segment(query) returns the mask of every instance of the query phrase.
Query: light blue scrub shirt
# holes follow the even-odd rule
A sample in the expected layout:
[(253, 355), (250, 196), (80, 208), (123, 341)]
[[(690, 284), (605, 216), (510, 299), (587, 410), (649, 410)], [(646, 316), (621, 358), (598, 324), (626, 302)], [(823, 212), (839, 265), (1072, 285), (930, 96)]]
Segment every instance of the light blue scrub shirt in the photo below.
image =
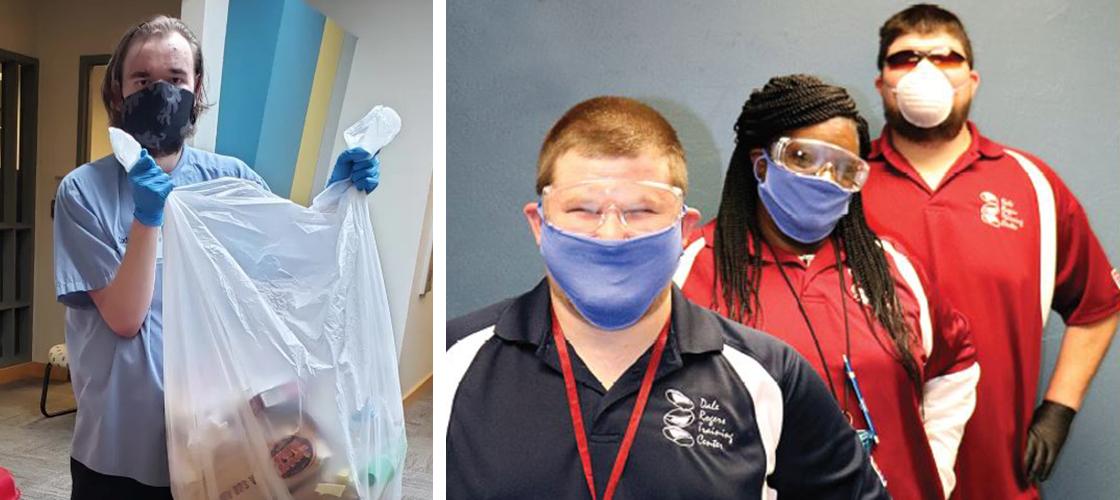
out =
[[(130, 338), (119, 337), (106, 325), (87, 292), (108, 286), (123, 259), (134, 210), (131, 187), (122, 165), (111, 155), (75, 169), (62, 180), (56, 197), (54, 228), (54, 262), (57, 300), (67, 306), (65, 334), (69, 354), (72, 382), (78, 409), (72, 445), (72, 457), (98, 473), (131, 478), (150, 486), (169, 486), (169, 477), (164, 414), (162, 303), (162, 250), (157, 257), (154, 293), (151, 306), (137, 336)], [(240, 160), (184, 146), (180, 161), (170, 175), (175, 186), (182, 186), (222, 177), (236, 177), (255, 181), (268, 190), (265, 181)]]

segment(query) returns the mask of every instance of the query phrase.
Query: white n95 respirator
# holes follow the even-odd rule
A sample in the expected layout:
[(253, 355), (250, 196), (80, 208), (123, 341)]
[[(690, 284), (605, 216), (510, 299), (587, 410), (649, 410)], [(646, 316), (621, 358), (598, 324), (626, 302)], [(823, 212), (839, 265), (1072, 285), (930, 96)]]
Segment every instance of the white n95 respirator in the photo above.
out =
[(932, 128), (944, 122), (951, 114), (955, 90), (945, 73), (924, 58), (914, 69), (902, 77), (892, 91), (895, 93), (900, 112), (907, 121), (920, 128)]

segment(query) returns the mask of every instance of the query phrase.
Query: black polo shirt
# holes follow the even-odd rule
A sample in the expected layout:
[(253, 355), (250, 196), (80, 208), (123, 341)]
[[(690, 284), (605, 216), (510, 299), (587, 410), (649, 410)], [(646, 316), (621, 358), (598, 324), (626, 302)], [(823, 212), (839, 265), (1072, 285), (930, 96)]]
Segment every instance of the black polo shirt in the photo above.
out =
[[(640, 426), (616, 493), (618, 499), (688, 498), (813, 498), (867, 499), (888, 497), (851, 428), (816, 373), (792, 348), (769, 336), (727, 320), (690, 302), (674, 287), (669, 337)], [(574, 439), (565, 390), (551, 329), (550, 296), (546, 280), (530, 292), (449, 322), (445, 374), (438, 382), (443, 394), (453, 395), (450, 419), (446, 424), (447, 498), (530, 498), (585, 499), (590, 497)], [(651, 352), (647, 352), (606, 391), (569, 347), (592, 458), (597, 494), (602, 496)]]

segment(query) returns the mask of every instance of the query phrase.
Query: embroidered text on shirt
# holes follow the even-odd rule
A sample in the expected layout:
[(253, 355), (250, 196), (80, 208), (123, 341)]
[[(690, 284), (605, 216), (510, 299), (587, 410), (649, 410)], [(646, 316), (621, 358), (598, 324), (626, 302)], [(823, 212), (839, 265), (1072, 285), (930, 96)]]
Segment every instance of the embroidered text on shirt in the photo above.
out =
[(980, 219), (985, 223), (996, 228), (1006, 228), (1014, 230), (1020, 229), (1024, 224), (1023, 220), (1018, 217), (1018, 212), (1014, 208), (1014, 204), (1011, 200), (999, 197), (989, 191), (982, 191), (979, 196), (983, 203), (980, 208)]
[[(681, 447), (690, 448), (698, 444), (704, 447), (726, 451), (734, 442), (734, 436), (727, 428), (728, 423), (726, 417), (722, 416), (722, 408), (718, 400), (710, 400), (700, 397), (699, 413), (696, 412), (697, 406), (692, 400), (677, 389), (668, 389), (665, 394), (666, 399), (675, 407), (663, 416), (663, 434), (668, 440)], [(690, 432), (690, 428), (695, 422), (696, 426), (695, 431)]]

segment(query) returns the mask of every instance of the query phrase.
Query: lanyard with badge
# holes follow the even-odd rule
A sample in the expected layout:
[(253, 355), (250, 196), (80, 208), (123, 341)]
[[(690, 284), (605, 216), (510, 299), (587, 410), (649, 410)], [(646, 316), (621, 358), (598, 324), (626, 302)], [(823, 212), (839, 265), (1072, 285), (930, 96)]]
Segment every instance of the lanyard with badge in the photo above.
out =
[[(845, 340), (845, 352), (842, 356), (843, 365), (846, 377), (852, 391), (856, 397), (858, 406), (869, 429), (855, 429), (861, 444), (867, 453), (871, 453), (880, 441), (851, 363), (851, 337), (847, 311), (845, 306), (846, 290), (843, 266), (840, 253), (838, 241), (833, 241), (836, 263), (839, 268), (839, 277), (841, 301), (841, 310), (844, 318)], [(833, 384), (832, 376), (828, 372), (828, 366), (820, 343), (808, 314), (790, 279), (784, 270), (781, 262), (777, 262), (777, 255), (769, 243), (762, 240), (775, 258), (775, 264), (787, 287), (797, 304), (800, 313), (809, 330), (821, 363), (824, 377), (834, 398), (839, 405), (841, 401)], [(848, 410), (847, 391), (844, 391), (842, 411), (851, 425), (853, 421), (852, 416)]]
[[(653, 382), (667, 341), (671, 321), (667, 321), (656, 340), (639, 389), (634, 407), (630, 415), (628, 424), (613, 465), (607, 485), (603, 495), (603, 500), (612, 500), (620, 479), (651, 391)], [(591, 457), (571, 361), (566, 341), (561, 326), (553, 314), (552, 331), (565, 384), (566, 394), (576, 442), (584, 474), (592, 499), (597, 500)]]

